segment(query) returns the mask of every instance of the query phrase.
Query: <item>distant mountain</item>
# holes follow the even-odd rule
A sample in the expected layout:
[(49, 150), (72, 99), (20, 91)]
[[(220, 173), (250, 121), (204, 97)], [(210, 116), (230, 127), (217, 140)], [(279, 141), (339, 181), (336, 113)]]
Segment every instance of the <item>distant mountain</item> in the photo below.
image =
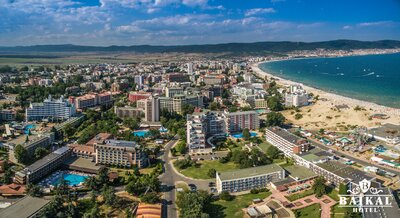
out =
[(332, 40), (334, 41), (314, 42), (307, 43), (305, 42), (293, 42), (289, 41), (273, 42), (240, 43), (211, 44), (197, 45), (158, 46), (145, 45), (123, 46), (109, 46), (105, 47), (97, 46), (84, 46), (67, 44), (63, 45), (42, 45), (26, 46), (4, 47), (0, 47), (0, 53), (9, 54), (35, 52), (45, 53), (74, 52), (125, 52), (148, 53), (167, 53), (171, 52), (194, 53), (226, 53), (249, 54), (283, 53), (298, 50), (311, 50), (319, 48), (337, 50), (364, 49), (370, 49), (374, 48), (381, 49), (385, 49), (400, 48), (400, 41), (392, 40), (370, 41), (342, 40)]

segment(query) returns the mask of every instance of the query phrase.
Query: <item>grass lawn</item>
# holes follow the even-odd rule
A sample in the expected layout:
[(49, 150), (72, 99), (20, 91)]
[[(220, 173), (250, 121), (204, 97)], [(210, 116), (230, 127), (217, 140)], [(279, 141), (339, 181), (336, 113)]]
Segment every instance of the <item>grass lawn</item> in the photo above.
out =
[(210, 217), (220, 218), (224, 217), (229, 218), (242, 218), (244, 214), (243, 215), (242, 209), (252, 204), (252, 200), (255, 199), (263, 199), (267, 197), (272, 193), (270, 192), (260, 192), (262, 193), (254, 194), (246, 194), (238, 196), (235, 196), (234, 200), (230, 201), (219, 200), (212, 203), (212, 207), (210, 213)]
[(337, 190), (330, 187), (328, 187), (327, 190), (327, 195), (331, 198), (336, 201), (339, 201), (338, 191)]
[(179, 172), (188, 177), (196, 179), (210, 179), (212, 178), (207, 175), (209, 170), (213, 168), (218, 172), (222, 172), (231, 170), (236, 169), (238, 169), (238, 167), (235, 163), (231, 162), (225, 163), (221, 163), (217, 160), (204, 160), (206, 161), (197, 162), (199, 163), (195, 166), (190, 167), (186, 169), (181, 170), (177, 169)]
[(296, 218), (312, 218), (319, 217), (321, 216), (320, 205), (321, 204), (313, 204), (311, 205), (300, 209), (294, 210), (294, 215), (295, 213)]
[(120, 177), (124, 177), (126, 181), (128, 179), (129, 175), (126, 174), (126, 172), (130, 172), (132, 175), (134, 171), (131, 169), (124, 169), (114, 168), (110, 168), (110, 171), (115, 172), (117, 172)]
[(294, 201), (305, 197), (314, 194), (314, 193), (313, 189), (310, 189), (303, 191), (299, 193), (293, 194), (285, 197), (290, 201)]
[(338, 218), (336, 217), (342, 218), (342, 217), (344, 218), (345, 217), (345, 213), (348, 209), (351, 213), (352, 209), (353, 208), (347, 207), (348, 208), (344, 207), (339, 207), (339, 204), (338, 203), (334, 205), (331, 209), (331, 217)]
[(259, 144), (259, 148), (260, 147), (262, 151), (266, 152), (269, 147), (272, 146), (272, 145), (266, 142), (262, 142), (264, 143)]

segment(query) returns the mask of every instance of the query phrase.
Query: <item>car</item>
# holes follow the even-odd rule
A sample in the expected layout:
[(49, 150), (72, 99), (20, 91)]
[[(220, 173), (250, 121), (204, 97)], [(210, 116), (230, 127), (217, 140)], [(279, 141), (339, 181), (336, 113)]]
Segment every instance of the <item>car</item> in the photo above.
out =
[(209, 187), (211, 187), (215, 186), (215, 183), (213, 182), (209, 182)]
[(212, 188), (211, 186), (210, 191), (213, 193), (217, 192), (217, 189), (213, 187)]
[(194, 192), (198, 190), (197, 189), (196, 185), (192, 184), (187, 185), (189, 186), (190, 190), (190, 191)]

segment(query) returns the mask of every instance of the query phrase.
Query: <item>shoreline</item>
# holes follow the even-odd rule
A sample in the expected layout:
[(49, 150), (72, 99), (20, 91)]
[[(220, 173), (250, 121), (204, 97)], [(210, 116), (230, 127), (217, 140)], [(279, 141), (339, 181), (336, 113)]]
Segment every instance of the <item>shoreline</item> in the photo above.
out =
[[(298, 58), (287, 58), (289, 59), (274, 60), (264, 61), (252, 63), (250, 66), (254, 73), (263, 78), (266, 76), (269, 78), (277, 78), (276, 82), (281, 85), (300, 85), (309, 93), (313, 93), (314, 96), (319, 95), (321, 100), (323, 97), (335, 105), (341, 105), (346, 104), (352, 109), (357, 106), (363, 107), (369, 112), (373, 112), (370, 114), (379, 114), (377, 113), (389, 115), (390, 117), (395, 116), (393, 117), (400, 116), (400, 109), (382, 105), (375, 103), (344, 96), (319, 89), (314, 87), (290, 80), (282, 78), (283, 77), (276, 76), (272, 73), (264, 71), (259, 67), (260, 64), (279, 61), (291, 60), (295, 60)], [(313, 59), (319, 57), (310, 57)], [(325, 58), (324, 56), (319, 58)], [(330, 58), (335, 58), (333, 57), (327, 57)]]

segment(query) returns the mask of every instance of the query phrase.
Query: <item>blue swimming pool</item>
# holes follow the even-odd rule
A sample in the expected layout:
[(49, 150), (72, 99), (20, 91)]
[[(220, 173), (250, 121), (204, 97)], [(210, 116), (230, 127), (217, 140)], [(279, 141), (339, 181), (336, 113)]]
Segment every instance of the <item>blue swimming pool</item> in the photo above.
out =
[(147, 130), (139, 130), (141, 131), (136, 131), (132, 134), (135, 136), (142, 137), (146, 137), (149, 133), (149, 131)]
[[(243, 138), (243, 133), (235, 133), (237, 134), (232, 134), (231, 136), (238, 139)], [(250, 132), (251, 137), (257, 136), (257, 133), (253, 132)]]
[[(75, 174), (63, 174), (63, 178), (67, 183), (70, 186), (77, 186), (81, 183), (85, 181), (85, 180), (88, 176), (79, 175)], [(52, 182), (53, 187), (54, 186), (56, 186), (60, 183), (61, 179), (62, 178), (58, 178), (58, 179)]]
[(30, 129), (33, 129), (37, 126), (35, 124), (29, 124), (24, 127), (24, 132), (25, 134), (29, 134), (29, 131), (33, 131)]

